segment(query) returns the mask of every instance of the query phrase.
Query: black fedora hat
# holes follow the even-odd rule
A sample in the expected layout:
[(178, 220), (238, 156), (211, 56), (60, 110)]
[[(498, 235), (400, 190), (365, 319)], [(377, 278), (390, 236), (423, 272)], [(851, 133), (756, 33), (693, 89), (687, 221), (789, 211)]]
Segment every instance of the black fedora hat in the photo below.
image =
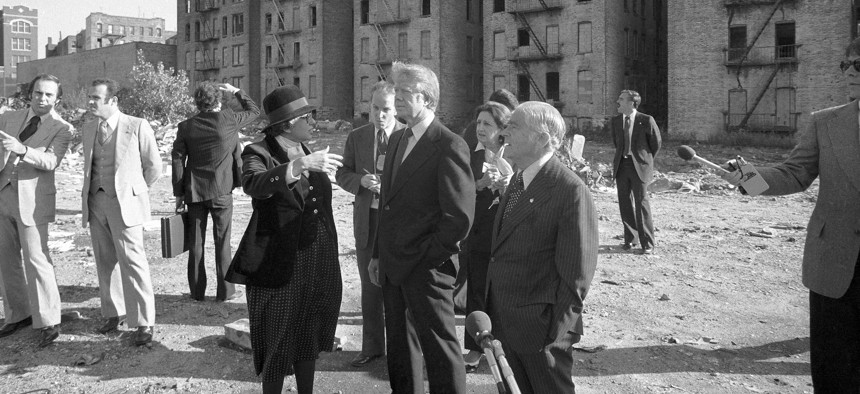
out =
[(285, 85), (275, 89), (266, 96), (263, 101), (264, 110), (269, 120), (269, 126), (293, 119), (313, 111), (315, 107), (309, 104), (305, 96), (298, 86), (292, 85)]

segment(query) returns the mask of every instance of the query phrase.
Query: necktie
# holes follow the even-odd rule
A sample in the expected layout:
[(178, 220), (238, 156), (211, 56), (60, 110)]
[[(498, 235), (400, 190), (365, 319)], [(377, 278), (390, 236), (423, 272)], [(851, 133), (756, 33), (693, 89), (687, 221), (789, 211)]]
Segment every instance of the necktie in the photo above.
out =
[(101, 121), (99, 124), (98, 141), (100, 145), (104, 145), (108, 140), (109, 136), (110, 136), (108, 126), (106, 121)]
[(378, 147), (376, 152), (377, 156), (386, 154), (388, 146), (388, 137), (383, 129), (379, 129), (377, 132)]
[(524, 192), (524, 183), (523, 179), (522, 172), (516, 174), (513, 182), (510, 186), (508, 192), (509, 194), (507, 202), (503, 213), (502, 222), (507, 219), (510, 213), (517, 204), (519, 199)]
[(19, 141), (23, 142), (30, 138), (37, 130), (39, 126), (40, 122), (40, 117), (34, 115), (30, 120), (25, 128), (19, 136)]
[(630, 120), (630, 116), (626, 115), (624, 117), (624, 133), (625, 139), (624, 143), (625, 143), (623, 154), (625, 157), (632, 153), (631, 140)]
[(403, 160), (404, 154), (409, 140), (413, 135), (412, 128), (406, 128), (402, 137), (398, 143), (398, 145), (394, 160), (394, 165), (392, 173), (392, 179), (396, 179), (397, 173), (400, 166)]

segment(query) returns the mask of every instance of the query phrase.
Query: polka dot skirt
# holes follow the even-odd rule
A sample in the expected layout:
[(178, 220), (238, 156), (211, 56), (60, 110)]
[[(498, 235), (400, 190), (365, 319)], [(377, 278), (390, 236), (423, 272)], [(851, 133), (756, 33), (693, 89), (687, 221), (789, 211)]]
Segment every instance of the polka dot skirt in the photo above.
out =
[(280, 288), (268, 288), (247, 286), (247, 302), (249, 313), (251, 339), (256, 372), (264, 382), (281, 380), (286, 375), (294, 375), (293, 363), (317, 359), (320, 351), (331, 352), (342, 297), (342, 284), (336, 244), (326, 231), (326, 227), (320, 219), (317, 228), (317, 238), (311, 246), (298, 252), (292, 277), (286, 285)]

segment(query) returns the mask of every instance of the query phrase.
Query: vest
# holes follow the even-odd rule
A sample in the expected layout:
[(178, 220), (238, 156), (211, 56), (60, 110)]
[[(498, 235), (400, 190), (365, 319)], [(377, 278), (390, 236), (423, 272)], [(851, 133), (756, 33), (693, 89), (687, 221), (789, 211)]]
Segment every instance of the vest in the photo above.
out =
[(89, 193), (95, 195), (99, 189), (104, 190), (110, 197), (116, 197), (115, 178), (115, 166), (116, 142), (119, 131), (114, 131), (104, 145), (99, 144), (97, 136), (94, 142), (93, 146), (91, 172), (91, 179)]

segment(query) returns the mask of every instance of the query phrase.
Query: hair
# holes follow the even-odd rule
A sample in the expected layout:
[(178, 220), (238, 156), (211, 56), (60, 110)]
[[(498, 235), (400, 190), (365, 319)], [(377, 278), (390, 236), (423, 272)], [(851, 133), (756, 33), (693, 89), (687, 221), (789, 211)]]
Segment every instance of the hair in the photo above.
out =
[(633, 103), (633, 107), (637, 110), (640, 105), (642, 100), (640, 95), (637, 91), (631, 90), (623, 90), (622, 89), (621, 94), (625, 94), (626, 93), (630, 96)]
[(104, 100), (106, 101), (113, 97), (117, 95), (120, 89), (119, 84), (115, 80), (107, 78), (100, 78), (93, 80), (91, 86), (95, 87), (101, 85), (105, 85), (107, 89), (107, 95)]
[(488, 99), (488, 101), (491, 101), (499, 103), (507, 107), (512, 112), (519, 104), (518, 100), (514, 94), (506, 89), (498, 89), (492, 93)]
[(59, 99), (63, 96), (62, 86), (59, 79), (55, 76), (50, 74), (43, 73), (38, 75), (30, 82), (27, 97), (31, 96), (36, 83), (43, 80), (46, 81), (50, 81), (56, 83), (58, 88), (57, 93), (57, 99)]
[(860, 56), (860, 37), (858, 37), (851, 41), (851, 43), (846, 47), (845, 48), (845, 57), (852, 56)]
[(391, 74), (391, 78), (395, 83), (399, 80), (409, 83), (414, 83), (418, 93), (422, 94), (428, 103), (427, 107), (432, 110), (435, 111), (439, 103), (439, 91), (440, 91), (438, 79), (436, 75), (432, 70), (425, 66), (395, 61), (392, 66)]
[(496, 126), (502, 129), (507, 126), (512, 113), (510, 109), (503, 104), (493, 101), (489, 101), (480, 105), (475, 109), (474, 116), (476, 118), (483, 112), (488, 112), (493, 118), (496, 124)]
[(546, 133), (550, 139), (547, 147), (547, 151), (556, 151), (560, 146), (566, 133), (566, 126), (563, 118), (557, 109), (548, 103), (533, 101), (529, 101), (521, 104), (517, 107), (515, 111), (521, 111), (523, 115), (523, 126), (540, 133)]
[(385, 80), (381, 80), (372, 86), (370, 93), (371, 98), (377, 91), (381, 91), (384, 93), (392, 95), (395, 93), (394, 84)]
[(198, 110), (202, 112), (207, 112), (216, 108), (220, 102), (221, 93), (216, 84), (208, 81), (206, 82), (201, 82), (196, 89), (194, 93), (194, 101)]
[(289, 121), (284, 121), (273, 125), (269, 125), (262, 130), (261, 132), (267, 136), (274, 137), (280, 134), (289, 129), (291, 125)]

